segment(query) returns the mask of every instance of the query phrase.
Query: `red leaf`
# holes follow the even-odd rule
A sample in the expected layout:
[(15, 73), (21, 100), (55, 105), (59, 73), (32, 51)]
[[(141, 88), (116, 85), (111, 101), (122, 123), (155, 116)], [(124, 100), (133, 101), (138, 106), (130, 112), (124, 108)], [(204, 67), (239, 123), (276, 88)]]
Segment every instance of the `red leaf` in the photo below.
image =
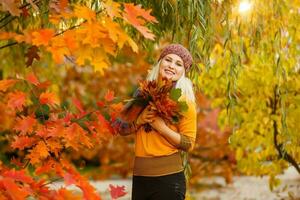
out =
[(106, 104), (102, 101), (98, 101), (97, 104), (99, 107), (102, 107)]
[(8, 106), (13, 109), (17, 109), (22, 110), (22, 107), (25, 103), (26, 95), (25, 93), (20, 91), (16, 91), (16, 92), (9, 93), (8, 96)]
[(74, 180), (74, 176), (73, 178), (72, 174), (66, 172), (63, 177), (66, 185), (67, 186), (74, 184), (76, 184), (76, 180)]
[(27, 67), (31, 66), (34, 60), (34, 59), (39, 60), (40, 60), (40, 58), (38, 54), (38, 50), (37, 46), (33, 46), (29, 48), (26, 54), (25, 54), (27, 58), (26, 65)]
[(40, 84), (37, 78), (34, 73), (31, 73), (27, 75), (26, 80), (33, 84), (37, 86), (39, 84)]
[(49, 105), (59, 104), (58, 98), (57, 98), (56, 94), (55, 94), (51, 92), (44, 92), (40, 95), (39, 99), (41, 104), (51, 104)]
[(29, 15), (28, 9), (25, 7), (23, 8), (22, 9), (22, 16), (25, 18), (27, 18)]
[(8, 88), (14, 85), (17, 81), (18, 80), (8, 79), (6, 80), (0, 80), (0, 91), (1, 91), (5, 92)]
[(39, 83), (37, 87), (42, 89), (46, 89), (47, 88), (51, 85), (51, 82), (49, 81), (45, 81), (41, 83)]
[(123, 190), (125, 190), (125, 186), (116, 186), (116, 187), (111, 184), (109, 184), (109, 186), (110, 190), (109, 188), (110, 194), (112, 199), (114, 200), (127, 194), (128, 193)]
[(26, 199), (26, 198), (29, 194), (29, 192), (25, 190), (25, 189), (18, 186), (13, 180), (14, 179), (8, 178), (3, 178), (0, 182), (2, 182), (3, 185), (7, 193), (11, 199), (16, 200), (22, 200)]
[(73, 103), (80, 112), (83, 113), (85, 112), (81, 103), (80, 100), (79, 100), (75, 98), (73, 98), (72, 102), (73, 100)]
[(12, 142), (11, 147), (13, 147), (15, 149), (19, 148), (19, 150), (22, 150), (27, 147), (31, 147), (34, 143), (36, 140), (34, 138), (26, 136), (16, 136), (14, 142)]
[(104, 132), (105, 133), (107, 132), (113, 135), (115, 134), (114, 130), (111, 126), (110, 124), (101, 114), (97, 113), (99, 123), (98, 127), (98, 131)]
[(28, 117), (18, 118), (16, 121), (16, 123), (13, 129), (16, 131), (20, 131), (22, 135), (23, 134), (24, 134), (32, 132), (37, 123), (37, 120), (34, 118), (30, 116), (26, 116)]
[(109, 102), (113, 100), (114, 98), (114, 91), (108, 90), (104, 98), (105, 98), (105, 100)]
[(23, 163), (22, 163), (20, 158), (17, 158), (13, 157), (10, 162), (15, 165), (21, 168), (22, 166), (23, 168)]

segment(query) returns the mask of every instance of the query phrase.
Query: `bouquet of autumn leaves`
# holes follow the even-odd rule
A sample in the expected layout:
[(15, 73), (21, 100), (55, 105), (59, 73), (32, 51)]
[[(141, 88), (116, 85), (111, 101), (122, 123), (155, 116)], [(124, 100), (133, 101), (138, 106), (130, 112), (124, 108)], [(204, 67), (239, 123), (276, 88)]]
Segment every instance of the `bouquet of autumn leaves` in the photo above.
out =
[[(135, 93), (133, 98), (129, 100), (121, 114), (123, 119), (129, 122), (136, 120), (139, 115), (147, 105), (150, 105), (156, 109), (157, 115), (163, 119), (167, 123), (173, 123), (173, 124), (177, 123), (182, 116), (182, 112), (186, 111), (188, 107), (185, 101), (178, 101), (181, 96), (181, 89), (177, 88), (175, 89), (171, 80), (163, 79), (161, 85), (156, 81), (141, 81), (139, 84), (139, 89)], [(143, 124), (144, 128), (146, 132), (150, 132), (153, 128), (148, 124)]]

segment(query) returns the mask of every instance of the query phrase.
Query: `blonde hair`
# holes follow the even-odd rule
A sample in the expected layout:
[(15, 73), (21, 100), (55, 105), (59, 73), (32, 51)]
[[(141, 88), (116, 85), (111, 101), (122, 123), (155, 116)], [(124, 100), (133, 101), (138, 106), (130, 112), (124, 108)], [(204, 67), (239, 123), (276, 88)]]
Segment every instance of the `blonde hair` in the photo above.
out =
[[(195, 103), (195, 97), (193, 89), (193, 85), (190, 79), (185, 76), (185, 70), (183, 74), (177, 81), (175, 87), (181, 89), (182, 95), (183, 96), (187, 98), (187, 100), (191, 101), (191, 102)], [(160, 61), (156, 63), (148, 73), (146, 80), (150, 81), (157, 80), (159, 75), (159, 71), (161, 59)]]

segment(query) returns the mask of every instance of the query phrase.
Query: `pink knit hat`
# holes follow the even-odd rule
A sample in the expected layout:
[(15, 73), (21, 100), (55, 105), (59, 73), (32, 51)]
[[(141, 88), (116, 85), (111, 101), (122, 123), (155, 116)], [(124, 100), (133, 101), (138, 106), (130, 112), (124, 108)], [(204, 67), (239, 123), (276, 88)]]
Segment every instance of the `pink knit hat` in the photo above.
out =
[(167, 46), (162, 50), (162, 51), (158, 60), (162, 59), (165, 56), (169, 54), (175, 54), (179, 56), (183, 60), (185, 69), (187, 72), (191, 66), (193, 62), (192, 56), (188, 50), (183, 46), (179, 44), (171, 44)]

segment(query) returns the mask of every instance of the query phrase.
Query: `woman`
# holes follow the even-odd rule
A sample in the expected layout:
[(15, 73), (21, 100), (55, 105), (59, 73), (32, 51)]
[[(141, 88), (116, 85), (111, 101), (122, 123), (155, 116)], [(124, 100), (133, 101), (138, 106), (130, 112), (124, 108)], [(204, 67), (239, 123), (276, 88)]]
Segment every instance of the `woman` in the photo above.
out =
[[(163, 77), (172, 80), (176, 88), (180, 88), (182, 93), (181, 100), (185, 100), (188, 106), (188, 110), (182, 113), (183, 116), (177, 124), (172, 124), (166, 123), (163, 119), (156, 115), (156, 110), (149, 105), (142, 111), (134, 121), (129, 122), (119, 119), (113, 124), (118, 127), (117, 131), (123, 136), (135, 133), (136, 142), (135, 147), (135, 157), (133, 173), (132, 198), (134, 200), (152, 199), (155, 200), (177, 200), (185, 199), (186, 185), (181, 156), (180, 151), (189, 151), (193, 148), (196, 136), (196, 104), (191, 81), (185, 76), (186, 72), (192, 66), (192, 56), (186, 48), (179, 44), (171, 44), (164, 48), (162, 51), (157, 64), (151, 69), (146, 79), (150, 81), (157, 80), (160, 84)], [(151, 132), (147, 132), (142, 126), (147, 123), (150, 124), (152, 128)], [(139, 95), (137, 91), (135, 95)]]

